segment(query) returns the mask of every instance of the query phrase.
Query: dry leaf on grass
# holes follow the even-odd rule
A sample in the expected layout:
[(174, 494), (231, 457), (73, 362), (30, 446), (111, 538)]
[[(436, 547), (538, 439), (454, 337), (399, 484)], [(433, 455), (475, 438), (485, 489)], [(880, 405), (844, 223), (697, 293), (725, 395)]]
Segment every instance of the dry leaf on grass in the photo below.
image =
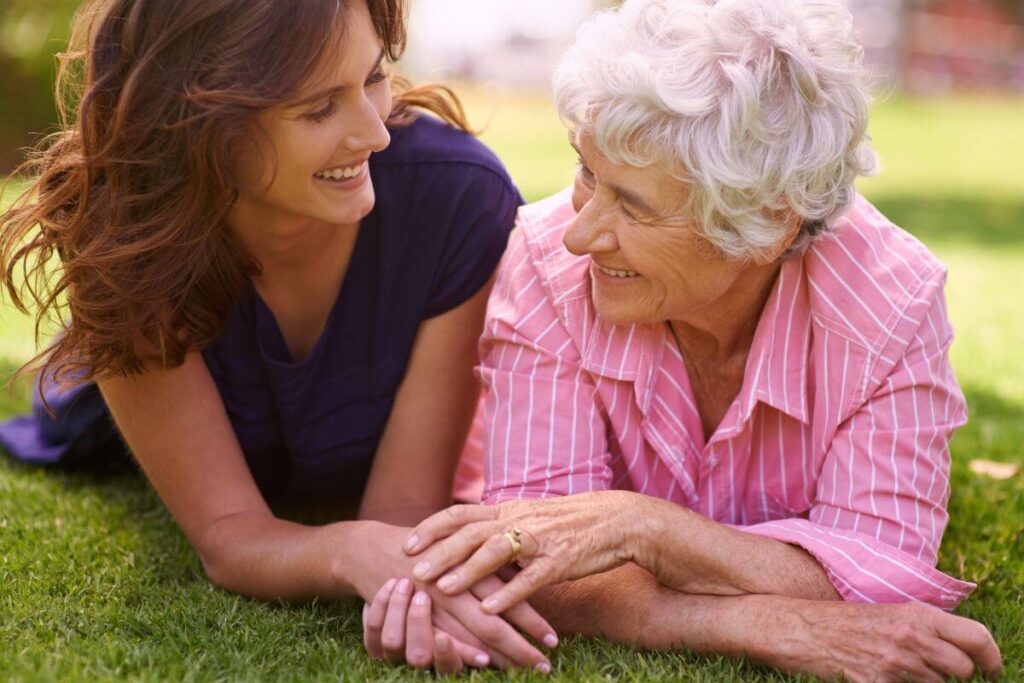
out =
[(969, 462), (969, 467), (971, 471), (977, 474), (1001, 480), (1009, 479), (1017, 474), (1019, 470), (1019, 465), (1011, 463), (1002, 463), (993, 461), (978, 459), (974, 459)]

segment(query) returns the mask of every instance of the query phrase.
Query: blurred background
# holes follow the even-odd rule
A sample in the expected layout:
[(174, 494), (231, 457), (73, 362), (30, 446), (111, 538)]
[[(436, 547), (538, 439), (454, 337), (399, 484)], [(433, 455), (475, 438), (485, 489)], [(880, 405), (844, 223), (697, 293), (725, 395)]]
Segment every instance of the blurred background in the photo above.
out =
[[(1007, 660), (1007, 680), (1024, 680), (1024, 477), (1019, 472), (1024, 463), (1024, 298), (1020, 293), (1024, 256), (1024, 0), (850, 0), (878, 91), (869, 131), (883, 164), (883, 173), (858, 187), (885, 215), (926, 243), (950, 267), (946, 298), (957, 335), (951, 357), (969, 404), (970, 420), (953, 441), (951, 522), (944, 539), (940, 568), (983, 585), (959, 612), (992, 626)], [(192, 555), (155, 498), (141, 482), (114, 481), (100, 489), (20, 467), (0, 457), (0, 539), (12, 530), (23, 543), (0, 557), (0, 603), (24, 616), (0, 623), (0, 640), (12, 639), (12, 657), (51, 672), (54, 680), (80, 679), (86, 670), (105, 680), (150, 664), (153, 653), (135, 644), (152, 632), (179, 644), (179, 622), (147, 607), (156, 595), (184, 605), (178, 584), (191, 586), (197, 623), (224, 624), (222, 639), (201, 628), (181, 650), (207, 653), (187, 666), (211, 668), (264, 649), (276, 661), (316, 629), (250, 647), (258, 630), (237, 627), (238, 612), (291, 622), (295, 614), (285, 610), (272, 617), (222, 595), (212, 608), (200, 569), (183, 579)], [(401, 69), (418, 80), (443, 80), (455, 86), (483, 140), (498, 153), (529, 202), (554, 193), (572, 181), (575, 158), (550, 100), (547, 80), (581, 20), (608, 3), (600, 0), (411, 0), (410, 46)], [(63, 48), (77, 0), (0, 0), (0, 184), (41, 134), (54, 130), (53, 55)], [(15, 311), (0, 293), (0, 377), (6, 377), (34, 354), (32, 320)], [(28, 409), (29, 382), (23, 380), (12, 394), (0, 393), (0, 418)], [(5, 571), (35, 576), (31, 598), (4, 598)], [(27, 186), (25, 179), (12, 178), (0, 196), (0, 210)], [(1004, 465), (995, 479), (975, 465), (993, 461)], [(189, 678), (175, 659), (165, 678)], [(246, 646), (230, 640), (236, 632)]]
[[(951, 266), (949, 295), (952, 317), (962, 335), (952, 351), (963, 383), (1014, 405), (1024, 426), (1024, 363), (1008, 350), (1024, 338), (1024, 307), (1013, 289), (1024, 261), (1024, 37), (1024, 0), (849, 0), (879, 95), (870, 130), (884, 165), (883, 175), (861, 184), (861, 190), (895, 222), (919, 236)], [(483, 139), (498, 152), (528, 200), (536, 200), (570, 183), (575, 160), (549, 98), (549, 75), (580, 23), (595, 11), (614, 4), (613, 0), (411, 0), (409, 51), (399, 68), (417, 80), (443, 80), (455, 85)], [(41, 134), (55, 129), (56, 117), (53, 101), (54, 54), (63, 49), (78, 0), (0, 0), (0, 178), (9, 173)], [(34, 345), (28, 321), (0, 304), (0, 359), (12, 364), (29, 357)], [(14, 178), (0, 202), (9, 202), (24, 184)]]
[[(988, 93), (1024, 93), (1024, 0), (848, 0), (880, 90), (910, 93), (916, 96), (935, 97), (957, 92)], [(614, 4), (613, 0), (411, 0), (410, 42), (403, 68), (414, 76), (545, 92), (554, 63), (572, 38), (578, 25), (595, 10)], [(0, 10), (0, 172), (9, 171), (20, 158), (20, 150), (53, 125), (56, 119), (52, 99), (53, 55), (63, 47), (77, 0), (2, 0)]]

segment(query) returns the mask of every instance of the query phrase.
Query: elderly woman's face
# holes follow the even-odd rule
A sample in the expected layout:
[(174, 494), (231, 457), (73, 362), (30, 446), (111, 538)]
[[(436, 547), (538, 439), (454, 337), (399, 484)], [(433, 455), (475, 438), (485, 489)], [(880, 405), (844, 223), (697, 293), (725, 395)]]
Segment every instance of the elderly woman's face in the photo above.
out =
[(685, 186), (659, 167), (640, 168), (612, 163), (584, 135), (577, 138), (580, 166), (575, 180), (573, 202), (578, 215), (563, 237), (565, 245), (572, 254), (591, 256), (592, 298), (599, 313), (607, 320), (618, 323), (651, 323), (705, 317), (735, 287), (752, 262), (726, 258), (719, 253), (684, 216)]

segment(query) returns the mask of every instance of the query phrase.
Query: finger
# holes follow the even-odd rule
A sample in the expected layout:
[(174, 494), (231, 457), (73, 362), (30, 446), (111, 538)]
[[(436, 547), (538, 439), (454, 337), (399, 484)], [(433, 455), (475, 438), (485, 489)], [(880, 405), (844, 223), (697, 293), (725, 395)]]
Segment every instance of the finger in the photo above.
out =
[(403, 548), (408, 554), (416, 554), (429, 546), (437, 540), (448, 536), (470, 523), (497, 519), (499, 511), (496, 506), (471, 505), (455, 505), (434, 514), (421, 522), (406, 539)]
[(381, 586), (370, 604), (364, 606), (364, 645), (369, 655), (379, 659), (383, 658), (383, 651), (380, 640), (381, 630), (383, 626), (389, 599), (397, 580), (393, 578)]
[(406, 622), (405, 647), (405, 663), (415, 668), (429, 668), (433, 662), (433, 641), (434, 629), (431, 618), (431, 603), (429, 595), (423, 591), (418, 591), (413, 595), (408, 612)]
[(973, 660), (958, 647), (940, 638), (929, 638), (922, 644), (920, 653), (930, 668), (938, 673), (943, 680), (954, 678), (958, 680), (968, 680), (974, 675), (975, 665)]
[(381, 633), (381, 643), (384, 655), (384, 659), (390, 662), (401, 662), (404, 658), (405, 637), (407, 616), (411, 598), (412, 584), (408, 578), (402, 578), (396, 585), (391, 595)]
[[(502, 615), (506, 620), (528, 636), (550, 648), (556, 647), (559, 641), (556, 633), (552, 626), (531, 606), (524, 602), (507, 609)], [(472, 587), (472, 593), (481, 599), (485, 599), (502, 588), (503, 582), (498, 578), (491, 576)]]
[(944, 640), (957, 647), (970, 657), (987, 678), (994, 679), (999, 678), (1002, 673), (1002, 664), (1001, 655), (998, 647), (987, 628), (978, 622), (968, 619), (951, 615), (941, 614), (936, 624), (936, 632)]
[(504, 534), (494, 534), (462, 564), (456, 567), (440, 578), (437, 583), (439, 589), (446, 593), (453, 594), (463, 592), (496, 572), (513, 561), (513, 544)]
[(485, 667), (492, 665), (501, 669), (507, 668), (509, 663), (507, 659), (499, 653), (489, 648), (478, 638), (474, 635), (456, 618), (445, 610), (438, 608), (436, 601), (433, 618), (435, 626), (452, 636), (463, 660), (468, 666)]
[(452, 675), (460, 673), (464, 666), (464, 661), (457, 650), (453, 638), (442, 631), (437, 631), (433, 640), (433, 659), (435, 672), (441, 675)]
[(467, 592), (454, 597), (452, 608), (453, 615), (471, 632), (478, 636), (487, 648), (496, 652), (507, 658), (512, 665), (519, 667), (529, 667), (548, 674), (551, 670), (550, 663), (542, 653), (527, 641), (525, 637), (517, 631), (501, 617), (486, 614), (480, 610), (480, 605), (476, 598)]
[(413, 570), (414, 577), (422, 581), (433, 581), (446, 571), (466, 560), (496, 533), (498, 523), (492, 521), (472, 523), (432, 545), (424, 554)]
[(554, 564), (545, 558), (539, 558), (528, 565), (501, 589), (483, 601), (481, 606), (484, 611), (491, 614), (499, 614), (522, 602), (542, 587), (559, 581), (559, 576)]

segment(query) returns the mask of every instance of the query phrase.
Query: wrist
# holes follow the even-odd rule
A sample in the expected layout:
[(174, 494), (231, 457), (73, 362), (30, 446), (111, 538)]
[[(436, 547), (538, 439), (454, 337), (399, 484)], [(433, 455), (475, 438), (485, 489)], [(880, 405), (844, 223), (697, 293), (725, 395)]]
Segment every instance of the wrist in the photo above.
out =
[(388, 578), (411, 573), (411, 560), (402, 552), (400, 544), (410, 529), (371, 520), (361, 520), (335, 524), (324, 528), (330, 578), (337, 589), (349, 595), (356, 595), (367, 601), (371, 600), (379, 588)]
[(657, 577), (667, 528), (662, 501), (645, 495), (635, 494), (635, 501), (630, 519), (625, 546), (632, 561)]

